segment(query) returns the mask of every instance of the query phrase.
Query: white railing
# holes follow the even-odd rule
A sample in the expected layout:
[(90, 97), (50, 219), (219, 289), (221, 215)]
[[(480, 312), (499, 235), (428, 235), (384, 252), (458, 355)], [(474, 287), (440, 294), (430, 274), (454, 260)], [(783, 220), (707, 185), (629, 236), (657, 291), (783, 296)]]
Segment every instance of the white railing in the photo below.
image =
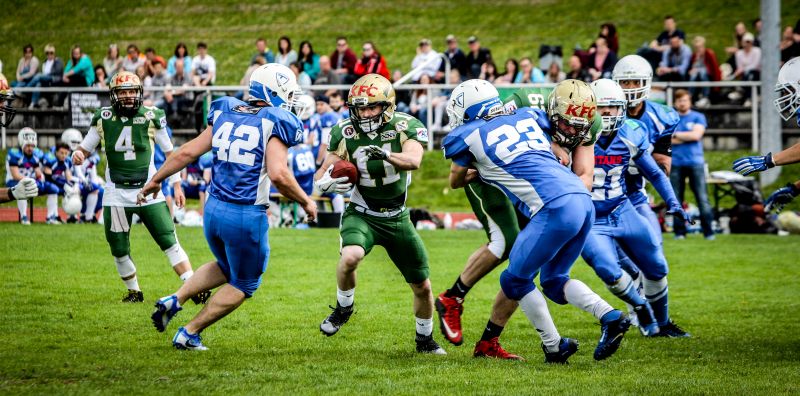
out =
[[(730, 81), (721, 82), (653, 82), (652, 87), (666, 90), (666, 103), (671, 106), (674, 90), (680, 88), (697, 88), (710, 87), (751, 89), (751, 121), (752, 151), (759, 151), (759, 121), (758, 106), (760, 82)], [(427, 115), (426, 124), (431, 131), (427, 149), (430, 150), (434, 149), (434, 132), (432, 127), (434, 115), (432, 101), (433, 93), (437, 91), (454, 89), (456, 85), (446, 84), (396, 84), (394, 89), (407, 91), (418, 90), (425, 90), (429, 99), (427, 103)], [(177, 89), (190, 92), (202, 92), (208, 95), (215, 93), (232, 93), (242, 91), (247, 91), (248, 87), (235, 85), (230, 86), (182, 87), (148, 87), (144, 90), (157, 92)], [(44, 93), (108, 93), (107, 88), (87, 87), (83, 88), (71, 87), (60, 87), (34, 88), (27, 87), (13, 89), (18, 93), (30, 93), (38, 91)], [(335, 90), (348, 91), (351, 85), (314, 85), (301, 87), (305, 92)], [(553, 88), (556, 84), (538, 84), (513, 84), (497, 86), (501, 89), (536, 88), (541, 87)], [(6, 128), (0, 128), (2, 147), (6, 149)], [(446, 60), (446, 68), (449, 72), (449, 60)]]

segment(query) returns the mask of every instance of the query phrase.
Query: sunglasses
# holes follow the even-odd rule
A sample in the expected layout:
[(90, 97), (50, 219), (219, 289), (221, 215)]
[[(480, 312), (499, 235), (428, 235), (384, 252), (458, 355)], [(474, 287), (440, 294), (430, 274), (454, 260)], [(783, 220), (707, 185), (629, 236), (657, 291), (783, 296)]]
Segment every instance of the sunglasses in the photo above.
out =
[(47, 55), (51, 55), (55, 53), (53, 51), (49, 51), (44, 53)]

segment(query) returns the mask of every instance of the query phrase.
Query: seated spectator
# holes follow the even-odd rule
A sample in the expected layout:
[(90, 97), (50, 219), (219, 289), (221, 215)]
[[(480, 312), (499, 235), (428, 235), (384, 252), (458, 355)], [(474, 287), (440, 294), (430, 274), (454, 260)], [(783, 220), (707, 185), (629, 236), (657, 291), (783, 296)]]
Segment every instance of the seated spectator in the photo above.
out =
[[(143, 85), (148, 76), (147, 74), (147, 70), (145, 66), (141, 66), (136, 70), (135, 74), (139, 77), (140, 81), (142, 81)], [(146, 93), (143, 93), (143, 99), (147, 99)]]
[(311, 44), (309, 41), (303, 41), (300, 45), (300, 49), (299, 60), (302, 64), (302, 70), (310, 77), (312, 81), (316, 79), (320, 69), (319, 62), (319, 55), (315, 53)]
[(436, 78), (436, 74), (440, 67), (442, 62), (441, 58), (438, 53), (432, 49), (430, 40), (425, 38), (419, 42), (417, 49), (417, 53), (411, 64), (411, 68), (415, 69), (421, 66), (423, 67), (412, 75), (412, 81), (417, 82), (422, 74), (427, 74), (432, 80)]
[(677, 28), (675, 20), (671, 15), (667, 15), (664, 19), (664, 29), (650, 45), (651, 48), (656, 50), (660, 53), (662, 53), (669, 50), (670, 44), (670, 38), (674, 35), (679, 35), (683, 39), (685, 38), (685, 34), (682, 30)]
[(192, 103), (193, 98), (191, 93), (184, 90), (184, 88), (191, 85), (191, 80), (189, 79), (184, 71), (184, 60), (178, 57), (173, 64), (174, 70), (175, 71), (170, 77), (168, 86), (173, 89), (164, 91), (164, 100), (167, 106), (167, 114), (170, 115), (177, 114), (181, 108)]
[[(314, 82), (315, 85), (336, 85), (341, 84), (340, 75), (338, 74), (332, 69), (330, 59), (328, 56), (323, 55), (319, 57), (319, 61), (320, 71), (317, 78)], [(323, 93), (327, 96), (335, 90), (328, 90)]]
[[(458, 69), (462, 77), (467, 75), (466, 57), (463, 51), (459, 48), (457, 39), (454, 35), (450, 34), (446, 38), (447, 49), (444, 53), (449, 59), (451, 69)], [(441, 62), (439, 70), (434, 79), (437, 81), (443, 81), (445, 76), (446, 67), (445, 62)]]
[(150, 47), (149, 47), (145, 49), (145, 67), (148, 76), (152, 76), (154, 72), (153, 60), (157, 56), (154, 48)]
[(291, 40), (286, 36), (281, 36), (278, 41), (278, 51), (275, 57), (275, 62), (283, 65), (289, 67), (290, 64), (296, 62), (298, 57), (297, 52), (292, 49)]
[(23, 55), (19, 60), (16, 72), (16, 80), (11, 83), (11, 87), (24, 87), (28, 86), (38, 72), (39, 60), (34, 54), (33, 47), (31, 44), (26, 44), (23, 49)]
[(605, 23), (601, 25), (601, 26), (599, 35), (607, 38), (609, 49), (613, 52), (619, 54), (619, 36), (616, 27), (613, 23)]
[[(411, 113), (408, 105), (410, 103), (411, 95), (410, 91), (405, 89), (395, 89), (397, 111), (407, 113)], [(392, 83), (395, 83), (400, 80), (403, 76), (402, 70), (397, 69), (392, 72)]]
[(733, 74), (733, 79), (741, 79), (745, 81), (755, 81), (760, 80), (761, 56), (761, 49), (754, 46), (754, 36), (748, 32), (742, 37), (743, 48), (737, 51), (735, 55), (736, 63), (737, 67)]
[(739, 49), (743, 48), (743, 44), (742, 40), (745, 34), (748, 33), (745, 23), (739, 20), (735, 26), (734, 30), (733, 39), (733, 45), (725, 48), (726, 53), (733, 57)]
[[(409, 104), (410, 114), (420, 120), (426, 127), (428, 123), (427, 117), (428, 111), (427, 107), (429, 98), (428, 97), (428, 89), (417, 89), (412, 93), (410, 102)], [(418, 83), (424, 85), (433, 83), (428, 75), (422, 75)], [(437, 96), (435, 91), (433, 97)]]
[(616, 53), (612, 52), (608, 46), (608, 40), (604, 37), (600, 36), (595, 39), (595, 50), (588, 58), (587, 70), (593, 81), (602, 78), (611, 78), (611, 74), (617, 61), (617, 57)]
[(691, 49), (684, 43), (682, 38), (676, 32), (670, 38), (670, 48), (662, 53), (662, 60), (656, 70), (656, 74), (660, 81), (685, 81), (686, 79), (692, 55)]
[(566, 79), (566, 75), (561, 69), (561, 65), (557, 62), (552, 62), (549, 67), (546, 75), (545, 76), (545, 83), (558, 83)]
[(109, 81), (111, 76), (115, 75), (118, 71), (122, 70), (122, 66), (123, 58), (120, 56), (119, 51), (117, 44), (112, 43), (109, 46), (106, 57), (103, 60), (103, 64), (105, 73), (105, 77), (104, 79), (106, 83)]
[(267, 63), (273, 63), (275, 60), (273, 52), (267, 47), (266, 40), (263, 38), (258, 38), (255, 43), (257, 51), (251, 58), (250, 66), (257, 63), (257, 57), (261, 56), (265, 58)]
[[(432, 106), (434, 110), (434, 116), (433, 125), (428, 128), (432, 131), (430, 132), (442, 131), (442, 122), (448, 100), (453, 90), (441, 90), (432, 99)], [(447, 83), (452, 86), (455, 86), (461, 83), (461, 76), (457, 69), (451, 69), (449, 78)]]
[[(690, 63), (691, 67), (689, 71), (689, 80), (693, 82), (720, 81), (720, 75), (718, 61), (713, 50), (705, 47), (705, 38), (701, 36), (696, 36), (693, 41), (694, 49)], [(693, 97), (696, 97), (698, 90), (702, 92), (696, 103), (698, 107), (706, 107), (709, 103), (711, 88), (707, 87), (698, 88), (692, 86), (689, 90)]]
[[(41, 72), (34, 77), (28, 85), (30, 87), (48, 87), (60, 85), (64, 69), (64, 64), (61, 58), (56, 57), (55, 53), (55, 49), (52, 44), (48, 44), (43, 48), (46, 56), (44, 63), (42, 63)], [(41, 92), (37, 91), (32, 93), (29, 109), (38, 106), (43, 108), (46, 103), (39, 103)]]
[(387, 68), (385, 59), (375, 47), (372, 42), (368, 41), (363, 44), (362, 49), (362, 58), (356, 63), (354, 71), (356, 78), (372, 73), (379, 74), (388, 79), (390, 78), (389, 70)]
[[(263, 65), (267, 63), (265, 58), (262, 56), (258, 56), (256, 59), (256, 63), (249, 65), (238, 85), (244, 86), (248, 86), (252, 73), (257, 69)], [(233, 96), (243, 101), (247, 101), (249, 97), (249, 93), (245, 90), (246, 91), (239, 91)]]
[(341, 36), (336, 39), (336, 50), (329, 56), (332, 62), (332, 66), (335, 72), (341, 76), (344, 83), (353, 83), (357, 77), (355, 75), (355, 67), (358, 61), (356, 55), (349, 47), (346, 37)]
[(469, 36), (468, 41), (470, 51), (466, 57), (466, 63), (467, 75), (465, 79), (477, 78), (480, 73), (480, 67), (489, 60), (492, 59), (490, 49), (481, 47), (480, 42), (476, 36)]
[(517, 75), (513, 83), (542, 83), (545, 81), (544, 74), (540, 69), (534, 67), (533, 63), (531, 59), (527, 57), (521, 59), (519, 63), (520, 71)]
[(495, 84), (499, 85), (510, 84), (514, 83), (516, 79), (518, 73), (519, 67), (517, 60), (513, 58), (509, 58), (505, 63), (505, 72), (495, 79)]
[(197, 55), (192, 60), (192, 73), (193, 85), (198, 86), (204, 86), (213, 85), (216, 77), (216, 64), (215, 60), (207, 51), (207, 45), (203, 42), (199, 42), (197, 45)]
[(123, 69), (130, 72), (135, 73), (137, 69), (141, 66), (143, 66), (146, 60), (145, 56), (141, 54), (139, 48), (134, 44), (130, 44), (127, 48), (127, 56), (123, 59), (122, 64)]
[[(482, 79), (494, 84), (498, 77), (498, 72), (497, 74), (496, 66), (492, 60), (490, 60), (483, 64), (481, 68), (481, 72), (478, 79)], [(454, 70), (459, 70), (457, 69), (451, 69)]]
[(176, 72), (176, 62), (180, 59), (182, 62), (182, 69), (184, 73), (184, 77), (187, 81), (191, 81), (192, 62), (192, 58), (188, 52), (188, 48), (183, 42), (179, 42), (176, 46), (174, 51), (174, 55), (168, 60), (167, 72), (170, 77), (174, 76)]
[(290, 68), (294, 73), (297, 79), (297, 83), (302, 87), (304, 91), (313, 84), (313, 83), (310, 77), (303, 69), (303, 64), (299, 61), (290, 65)]
[(72, 48), (70, 60), (66, 64), (62, 78), (62, 85), (77, 87), (88, 87), (93, 85), (95, 80), (94, 69), (91, 60), (88, 55), (82, 53), (81, 49), (77, 44)]
[(108, 77), (105, 68), (102, 64), (97, 64), (94, 68), (95, 78), (95, 82), (92, 87), (109, 88), (107, 83)]
[[(155, 56), (153, 62), (153, 76), (147, 76), (143, 82), (144, 87), (166, 87), (171, 82), (166, 72), (166, 62), (161, 56)], [(151, 104), (152, 105), (167, 111), (168, 106), (166, 101), (164, 98), (164, 91), (157, 91), (145, 91), (145, 98), (150, 100)]]
[(574, 79), (586, 82), (591, 82), (592, 78), (589, 74), (583, 67), (581, 61), (579, 57), (575, 55), (570, 57), (569, 64), (569, 70), (566, 74), (565, 79)]

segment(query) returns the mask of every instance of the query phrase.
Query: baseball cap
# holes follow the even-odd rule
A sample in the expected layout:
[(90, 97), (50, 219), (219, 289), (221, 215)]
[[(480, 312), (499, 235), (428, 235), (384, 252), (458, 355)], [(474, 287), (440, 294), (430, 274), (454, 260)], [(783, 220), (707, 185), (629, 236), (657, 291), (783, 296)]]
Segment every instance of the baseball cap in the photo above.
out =
[(742, 38), (742, 42), (750, 41), (751, 43), (754, 42), (754, 36), (752, 33), (748, 32), (744, 34)]
[(446, 37), (446, 42), (449, 42), (457, 40), (453, 34), (448, 34)]
[(431, 41), (429, 39), (425, 38), (424, 38), (420, 40), (419, 44), (420, 46), (425, 45), (431, 45)]
[(478, 39), (476, 36), (470, 36), (468, 39), (468, 43), (470, 43), (470, 44), (475, 42), (479, 40)]

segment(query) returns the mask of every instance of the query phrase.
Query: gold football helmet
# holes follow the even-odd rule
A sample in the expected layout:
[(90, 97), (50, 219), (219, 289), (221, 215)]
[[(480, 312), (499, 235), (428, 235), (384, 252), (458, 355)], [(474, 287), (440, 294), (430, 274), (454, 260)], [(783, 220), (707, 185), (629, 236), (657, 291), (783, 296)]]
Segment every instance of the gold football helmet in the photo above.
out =
[(15, 111), (11, 104), (15, 97), (5, 76), (0, 72), (0, 126), (4, 127), (9, 125), (14, 117)]
[(591, 138), (590, 130), (595, 117), (596, 107), (596, 99), (591, 87), (583, 81), (568, 79), (558, 84), (550, 95), (547, 110), (549, 118), (552, 124), (552, 137), (555, 142), (566, 148), (573, 149)]
[[(367, 74), (356, 81), (351, 88), (348, 96), (347, 103), (349, 108), (350, 116), (355, 122), (361, 130), (368, 133), (376, 131), (392, 119), (396, 106), (396, 98), (394, 89), (390, 81), (378, 74)], [(372, 117), (364, 118), (359, 113), (359, 109), (373, 108), (380, 105), (382, 108), (381, 112)]]
[[(112, 77), (109, 86), (111, 103), (113, 108), (121, 115), (131, 117), (136, 114), (143, 102), (143, 86), (141, 81), (136, 74), (126, 71), (120, 71)], [(136, 93), (132, 96), (128, 94), (120, 95), (121, 91), (128, 91), (131, 90)]]

